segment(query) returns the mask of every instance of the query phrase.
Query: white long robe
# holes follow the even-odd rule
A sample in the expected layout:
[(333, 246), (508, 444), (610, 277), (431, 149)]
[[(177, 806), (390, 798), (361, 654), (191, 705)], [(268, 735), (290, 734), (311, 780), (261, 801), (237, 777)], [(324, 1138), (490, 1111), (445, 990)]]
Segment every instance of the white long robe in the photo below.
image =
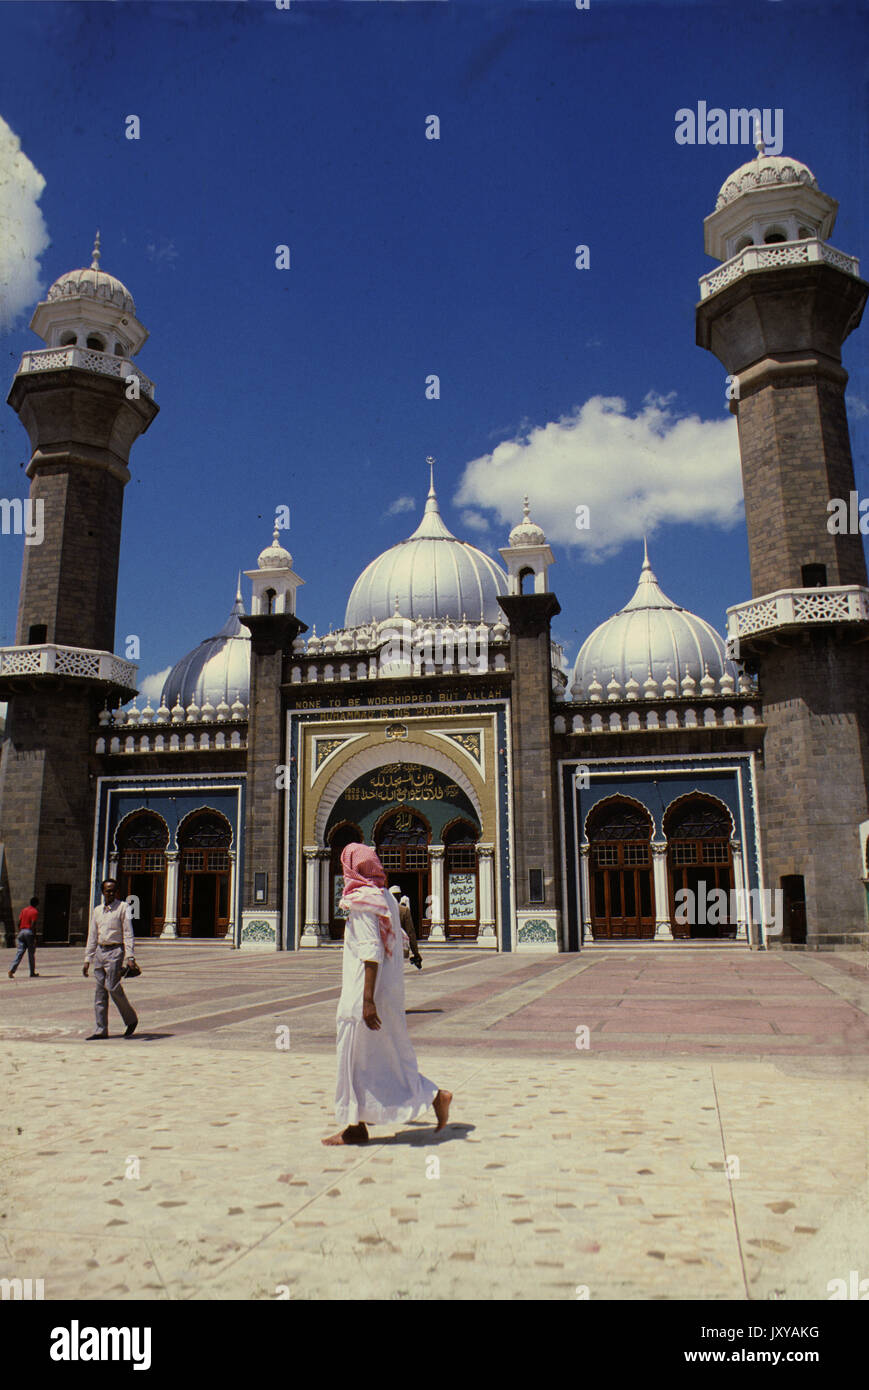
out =
[[(337, 1065), (336, 1116), (340, 1125), (363, 1123), (374, 1124), (410, 1120), (430, 1106), (439, 1088), (420, 1073), (406, 1027), (403, 949), (403, 938), (398, 907), (392, 894), (382, 892), (392, 922), (394, 934), (391, 958), (386, 956), (375, 911), (351, 908), (344, 928), (342, 991), (337, 1008)], [(362, 1019), (365, 961), (379, 963), (373, 999), (382, 1025), (379, 1030), (370, 1030)]]

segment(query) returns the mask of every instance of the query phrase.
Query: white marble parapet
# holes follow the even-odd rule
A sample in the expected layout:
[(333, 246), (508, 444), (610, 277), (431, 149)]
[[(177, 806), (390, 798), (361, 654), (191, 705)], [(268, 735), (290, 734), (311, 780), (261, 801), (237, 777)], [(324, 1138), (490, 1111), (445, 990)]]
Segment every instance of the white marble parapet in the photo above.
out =
[(617, 708), (591, 701), (563, 705), (553, 721), (553, 734), (616, 734), (647, 731), (655, 733), (714, 728), (728, 729), (755, 726), (761, 722), (759, 693), (755, 691), (750, 702), (742, 696), (718, 697), (688, 701), (684, 699), (637, 703), (622, 702)]
[(0, 676), (64, 676), (95, 680), (130, 690), (136, 690), (137, 665), (126, 661), (109, 652), (54, 644), (0, 648)]
[(741, 604), (730, 607), (727, 611), (727, 632), (729, 642), (775, 630), (821, 624), (869, 623), (869, 589), (863, 586), (851, 585), (819, 588), (787, 589), (760, 596)]
[(154, 384), (141, 370), (125, 358), (92, 349), (72, 345), (68, 346), (28, 351), (24, 353), (17, 374), (24, 374), (73, 367), (123, 379), (133, 375), (139, 382), (140, 393), (153, 400), (155, 396)]
[(705, 299), (749, 272), (816, 262), (827, 263), (849, 275), (859, 278), (859, 259), (838, 250), (817, 238), (798, 241), (749, 246), (699, 280), (701, 299)]

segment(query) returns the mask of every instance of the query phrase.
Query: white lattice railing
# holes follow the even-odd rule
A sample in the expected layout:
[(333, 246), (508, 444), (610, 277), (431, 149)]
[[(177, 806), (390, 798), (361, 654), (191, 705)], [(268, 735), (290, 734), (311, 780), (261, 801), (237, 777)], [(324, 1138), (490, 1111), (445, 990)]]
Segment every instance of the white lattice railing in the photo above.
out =
[(136, 690), (137, 666), (105, 651), (47, 644), (38, 646), (0, 648), (0, 677), (23, 675), (31, 676), (50, 675), (62, 675), (96, 680), (131, 690)]
[(859, 277), (859, 260), (840, 251), (817, 238), (798, 241), (747, 247), (715, 270), (699, 279), (701, 299), (710, 296), (750, 271), (790, 266), (815, 262), (825, 262), (850, 275)]
[(837, 587), (782, 590), (727, 609), (728, 639), (738, 638), (782, 627), (849, 622), (869, 622), (869, 589), (861, 586), (835, 586)]
[(153, 399), (155, 394), (154, 383), (127, 359), (91, 349), (71, 346), (24, 352), (18, 371), (19, 374), (37, 372), (69, 367), (74, 367), (124, 379), (132, 375), (138, 379), (141, 393)]

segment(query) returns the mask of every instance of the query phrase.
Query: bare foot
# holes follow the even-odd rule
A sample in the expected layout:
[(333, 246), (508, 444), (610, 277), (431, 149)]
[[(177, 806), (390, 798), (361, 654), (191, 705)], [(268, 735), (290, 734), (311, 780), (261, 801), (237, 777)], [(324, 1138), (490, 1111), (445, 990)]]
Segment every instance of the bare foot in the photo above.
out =
[(452, 1093), (448, 1091), (439, 1090), (432, 1103), (438, 1123), (434, 1132), (438, 1132), (444, 1128), (447, 1123), (449, 1114), (450, 1107), (453, 1097)]
[(320, 1141), (327, 1146), (338, 1146), (367, 1143), (369, 1138), (368, 1132), (365, 1123), (347, 1126), (343, 1131)]

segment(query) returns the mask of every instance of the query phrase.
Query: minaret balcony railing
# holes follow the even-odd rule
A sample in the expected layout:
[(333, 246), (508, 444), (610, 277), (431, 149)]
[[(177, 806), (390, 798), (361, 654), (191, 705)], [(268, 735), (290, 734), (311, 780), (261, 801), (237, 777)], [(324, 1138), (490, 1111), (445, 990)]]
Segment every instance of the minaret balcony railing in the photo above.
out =
[(869, 591), (866, 587), (853, 585), (824, 588), (788, 589), (777, 591), (728, 608), (727, 613), (728, 639), (741, 639), (777, 630), (822, 624), (869, 623)]
[(0, 648), (0, 680), (5, 677), (21, 677), (60, 676), (87, 679), (131, 690), (136, 690), (137, 666), (105, 651), (51, 644)]
[(18, 375), (73, 367), (123, 379), (132, 376), (138, 379), (141, 393), (153, 400), (155, 393), (154, 383), (127, 359), (92, 349), (72, 345), (68, 346), (28, 351), (24, 353), (18, 371)]
[(701, 299), (705, 299), (749, 272), (820, 262), (826, 263), (847, 274), (859, 278), (859, 260), (838, 250), (819, 239), (813, 238), (798, 241), (749, 246), (699, 280)]

